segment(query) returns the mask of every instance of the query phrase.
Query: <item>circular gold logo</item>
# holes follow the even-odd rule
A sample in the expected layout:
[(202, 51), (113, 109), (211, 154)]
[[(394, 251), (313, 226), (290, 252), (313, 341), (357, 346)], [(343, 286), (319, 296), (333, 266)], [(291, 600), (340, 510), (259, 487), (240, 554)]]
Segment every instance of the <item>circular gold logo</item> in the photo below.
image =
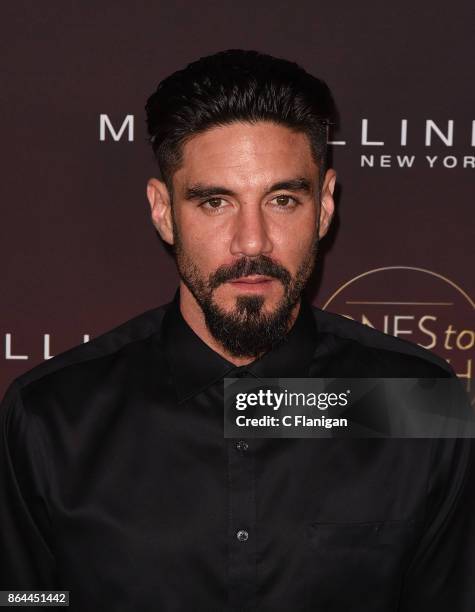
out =
[(407, 266), (389, 266), (367, 271), (346, 282), (330, 296), (322, 308), (338, 313), (384, 332), (417, 344), (435, 353), (448, 361), (464, 384), (475, 407), (474, 370), (474, 356), (475, 334), (473, 322), (475, 303), (461, 287), (447, 277), (427, 269)]

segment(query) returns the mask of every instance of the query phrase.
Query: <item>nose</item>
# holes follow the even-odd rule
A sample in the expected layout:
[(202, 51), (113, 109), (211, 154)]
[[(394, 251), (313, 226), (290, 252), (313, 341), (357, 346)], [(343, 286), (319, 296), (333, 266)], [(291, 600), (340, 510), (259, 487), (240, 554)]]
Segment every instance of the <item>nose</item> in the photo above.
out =
[(230, 249), (233, 255), (251, 257), (271, 253), (272, 249), (272, 243), (270, 238), (265, 216), (259, 205), (254, 205), (251, 204), (242, 206), (235, 218), (235, 223), (233, 236)]

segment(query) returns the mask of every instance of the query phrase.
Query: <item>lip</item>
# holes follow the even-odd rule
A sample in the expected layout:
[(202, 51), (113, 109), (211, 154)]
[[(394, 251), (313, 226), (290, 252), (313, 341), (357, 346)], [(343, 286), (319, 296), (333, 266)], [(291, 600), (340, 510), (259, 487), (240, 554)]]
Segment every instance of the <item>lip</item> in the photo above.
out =
[(272, 278), (261, 275), (254, 275), (252, 276), (242, 277), (238, 279), (231, 281), (232, 284), (245, 284), (249, 285), (254, 284), (262, 284), (267, 283), (272, 281)]

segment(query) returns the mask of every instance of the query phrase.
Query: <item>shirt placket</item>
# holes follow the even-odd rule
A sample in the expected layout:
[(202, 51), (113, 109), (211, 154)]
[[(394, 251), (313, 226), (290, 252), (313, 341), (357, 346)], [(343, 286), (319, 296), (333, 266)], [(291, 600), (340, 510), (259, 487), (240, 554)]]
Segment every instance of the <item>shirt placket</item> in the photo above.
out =
[(229, 439), (227, 443), (229, 491), (228, 553), (229, 604), (230, 610), (249, 611), (255, 606), (257, 573), (257, 527), (256, 523), (255, 458), (252, 447), (252, 441)]

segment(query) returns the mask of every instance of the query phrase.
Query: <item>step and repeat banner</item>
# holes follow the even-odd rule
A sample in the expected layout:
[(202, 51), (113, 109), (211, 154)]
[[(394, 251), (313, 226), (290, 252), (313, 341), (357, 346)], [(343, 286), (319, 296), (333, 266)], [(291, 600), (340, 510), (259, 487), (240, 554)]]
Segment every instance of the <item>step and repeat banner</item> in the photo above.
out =
[(331, 231), (325, 238), (309, 291), (314, 304), (428, 348), (449, 361), (473, 397), (474, 361), (475, 232), (474, 223), (475, 123), (473, 64), (473, 19), (471, 2), (384, 5), (375, 1), (363, 3), (267, 2), (117, 2), (98, 3), (51, 0), (46, 3), (16, 2), (5, 8), (2, 21), (1, 208), (0, 396), (15, 377), (46, 359), (102, 333), (141, 312), (170, 300), (178, 283), (174, 264), (152, 228), (145, 193), (146, 179), (158, 173), (146, 139), (144, 104), (161, 79), (199, 57), (228, 48), (252, 49), (293, 60), (327, 82), (334, 94), (341, 120), (330, 136), (330, 158), (338, 175), (337, 212)]

